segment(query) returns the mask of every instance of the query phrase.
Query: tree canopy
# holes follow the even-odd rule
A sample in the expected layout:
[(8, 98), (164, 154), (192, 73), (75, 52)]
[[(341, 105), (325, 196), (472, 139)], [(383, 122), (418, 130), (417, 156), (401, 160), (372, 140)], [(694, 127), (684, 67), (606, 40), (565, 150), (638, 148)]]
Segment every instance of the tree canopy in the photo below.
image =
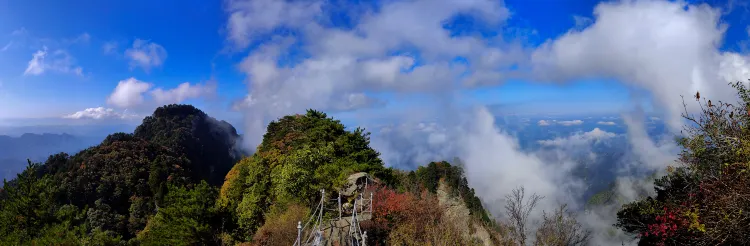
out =
[(626, 205), (617, 213), (618, 221), (617, 226), (639, 238), (639, 245), (750, 245), (750, 204), (750, 174), (748, 170), (750, 162), (750, 95), (742, 82), (738, 82), (732, 85), (738, 90), (739, 103), (713, 102), (697, 95), (695, 97), (701, 109), (698, 117), (687, 113), (682, 116), (691, 123), (685, 127), (687, 136), (680, 139), (679, 143), (684, 149), (680, 156), (680, 166), (669, 168), (667, 175), (655, 181), (656, 195)]

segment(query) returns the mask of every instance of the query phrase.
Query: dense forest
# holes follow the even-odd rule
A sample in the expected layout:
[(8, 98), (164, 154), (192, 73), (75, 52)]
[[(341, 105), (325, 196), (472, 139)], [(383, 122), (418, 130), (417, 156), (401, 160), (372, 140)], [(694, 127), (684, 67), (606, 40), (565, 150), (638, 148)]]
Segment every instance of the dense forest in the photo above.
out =
[[(362, 129), (347, 130), (343, 124), (318, 111), (286, 116), (270, 123), (256, 152), (250, 155), (237, 148), (240, 136), (231, 124), (214, 119), (195, 107), (187, 105), (168, 105), (159, 108), (131, 133), (113, 133), (97, 145), (71, 155), (63, 153), (52, 155), (43, 163), (28, 162), (28, 167), (14, 179), (5, 182), (0, 193), (0, 245), (293, 245), (297, 236), (297, 222), (309, 219), (319, 201), (324, 201), (321, 190), (341, 196), (352, 174), (365, 173), (376, 181), (366, 189), (371, 195), (371, 217), (361, 222), (368, 245), (586, 245), (591, 235), (564, 204), (554, 211), (545, 211), (543, 218), (533, 232), (529, 215), (541, 197), (524, 193), (522, 186), (506, 197), (506, 214), (503, 221), (488, 213), (468, 183), (459, 160), (426, 163), (412, 172), (385, 167), (379, 153), (370, 147), (369, 133)], [(685, 148), (679, 161), (684, 166), (670, 167), (668, 175), (655, 180), (656, 195), (624, 205), (618, 213), (616, 226), (638, 239), (640, 245), (745, 245), (750, 243), (750, 192), (748, 168), (750, 155), (750, 93), (738, 82), (735, 86), (742, 101), (738, 104), (714, 102), (696, 96), (703, 111), (697, 116), (686, 114), (688, 134), (678, 142)], [(616, 199), (610, 191), (594, 196), (592, 205)], [(320, 217), (334, 217), (337, 211), (323, 212)]]

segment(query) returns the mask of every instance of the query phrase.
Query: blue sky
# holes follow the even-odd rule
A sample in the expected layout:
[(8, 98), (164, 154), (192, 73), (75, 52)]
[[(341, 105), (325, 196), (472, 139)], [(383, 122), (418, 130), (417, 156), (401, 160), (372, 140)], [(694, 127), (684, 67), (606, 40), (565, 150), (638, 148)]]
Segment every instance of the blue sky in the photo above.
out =
[[(16, 122), (20, 119), (36, 118), (60, 120), (61, 124), (72, 124), (74, 120), (91, 120), (92, 115), (110, 113), (97, 119), (111, 123), (131, 114), (143, 117), (161, 103), (191, 103), (220, 118), (241, 122), (243, 116), (268, 119), (313, 105), (331, 112), (352, 110), (385, 115), (400, 108), (435, 103), (435, 98), (447, 96), (460, 98), (450, 104), (502, 105), (510, 113), (557, 114), (615, 114), (638, 105), (659, 111), (652, 92), (661, 90), (644, 83), (629, 83), (617, 72), (570, 76), (562, 81), (552, 81), (565, 76), (537, 77), (528, 75), (483, 79), (480, 86), (458, 87), (447, 92), (437, 89), (445, 84), (423, 87), (376, 86), (369, 84), (343, 89), (326, 89), (324, 96), (330, 104), (302, 101), (287, 108), (290, 112), (276, 112), (271, 109), (234, 111), (231, 107), (258, 88), (252, 76), (258, 75), (242, 68), (242, 61), (262, 52), (264, 45), (279, 45), (278, 38), (294, 38), (298, 41), (283, 48), (283, 53), (274, 60), (279, 67), (294, 67), (324, 55), (316, 49), (316, 32), (293, 21), (307, 14), (294, 15), (292, 6), (302, 6), (315, 1), (282, 1), (287, 13), (274, 17), (273, 11), (255, 12), (243, 1), (166, 0), (162, 1), (27, 0), (2, 2), (0, 10), (0, 121)], [(444, 30), (454, 39), (467, 37), (503, 51), (503, 56), (511, 56), (515, 50), (523, 58), (572, 30), (583, 30), (597, 21), (593, 13), (600, 1), (533, 1), (509, 0), (504, 2), (486, 1), (505, 9), (492, 13), (502, 20), (495, 22), (476, 17), (477, 9), (449, 15), (442, 23)], [(320, 12), (307, 22), (316, 22), (327, 31), (338, 30), (356, 33), (368, 15), (383, 14), (387, 11), (397, 12), (399, 5), (389, 2), (338, 1), (323, 2)], [(744, 56), (748, 31), (747, 6), (734, 3), (707, 1), (712, 7), (722, 11), (719, 22), (728, 25), (718, 52), (731, 52)], [(440, 64), (425, 44), (391, 46), (386, 52), (392, 56), (377, 54), (380, 58), (406, 54), (414, 60), (402, 73), (409, 73), (424, 65)], [(119, 82), (131, 79), (150, 84), (141, 103), (128, 99), (110, 100)], [(339, 92), (352, 94), (347, 98), (369, 105), (380, 105), (365, 109), (332, 106)], [(248, 14), (249, 19), (241, 22), (245, 29), (232, 29), (232, 14)], [(34, 54), (41, 51), (47, 53), (38, 70), (30, 69)], [(267, 93), (297, 97), (301, 95), (287, 92), (298, 88), (291, 87), (283, 89), (275, 88)], [(191, 92), (169, 91), (186, 82), (198, 88)], [(522, 70), (513, 65), (503, 64), (501, 69), (508, 74)], [(99, 107), (103, 110), (61, 119), (86, 109)], [(167, 92), (157, 101), (150, 93), (158, 87)], [(274, 99), (263, 99), (268, 103), (283, 103), (286, 99), (280, 96)], [(320, 79), (302, 83), (313, 87)], [(278, 21), (279, 25), (268, 25), (269, 21)], [(296, 71), (296, 75), (305, 75), (304, 71)], [(362, 120), (344, 118), (355, 123)]]

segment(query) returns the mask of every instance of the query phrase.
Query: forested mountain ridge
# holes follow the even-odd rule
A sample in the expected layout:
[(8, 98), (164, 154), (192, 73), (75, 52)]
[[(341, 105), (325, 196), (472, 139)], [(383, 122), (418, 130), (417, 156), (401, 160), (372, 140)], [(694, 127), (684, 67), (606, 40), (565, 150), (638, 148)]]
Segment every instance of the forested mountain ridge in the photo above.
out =
[[(296, 238), (296, 223), (310, 218), (317, 201), (326, 200), (319, 191), (338, 194), (351, 174), (365, 172), (377, 179), (379, 184), (369, 187), (373, 197), (371, 217), (361, 222), (360, 227), (367, 232), (368, 245), (586, 245), (591, 235), (563, 205), (550, 213), (545, 212), (540, 222), (532, 227), (529, 215), (541, 196), (525, 196), (522, 186), (506, 196), (506, 221), (497, 221), (487, 212), (463, 173), (461, 161), (429, 163), (409, 172), (385, 167), (377, 152), (370, 147), (369, 133), (360, 128), (349, 131), (339, 122), (318, 111), (286, 116), (270, 123), (254, 155), (243, 157), (235, 146), (239, 137), (231, 125), (212, 118), (190, 105), (169, 105), (157, 109), (132, 133), (114, 133), (97, 145), (73, 155), (61, 153), (50, 156), (44, 163), (30, 163), (26, 170), (4, 184), (0, 194), (0, 245), (292, 245)], [(687, 125), (688, 134), (678, 141), (684, 149), (680, 157), (681, 166), (670, 168), (666, 176), (654, 179), (656, 194), (618, 207), (616, 226), (638, 240), (638, 245), (744, 245), (749, 243), (748, 160), (750, 156), (750, 94), (742, 84), (736, 83), (738, 94), (742, 101), (737, 104), (703, 101), (700, 116), (684, 115), (693, 124)], [(612, 191), (593, 196), (589, 205), (623, 203)], [(333, 218), (335, 211), (321, 215), (326, 219)]]
[(167, 105), (156, 109), (152, 116), (146, 117), (141, 125), (136, 128), (133, 135), (155, 144), (166, 146), (186, 155), (190, 162), (195, 174), (194, 178), (205, 179), (211, 184), (217, 185), (223, 182), (224, 176), (243, 155), (243, 151), (237, 147), (239, 136), (235, 128), (229, 123), (212, 118), (200, 110), (191, 106), (179, 105)]
[[(129, 241), (146, 226), (150, 219), (162, 204), (170, 187), (191, 187), (200, 184), (201, 180), (214, 181), (222, 177), (239, 156), (233, 148), (237, 135), (233, 127), (224, 125), (191, 106), (183, 105), (167, 105), (156, 110), (154, 115), (147, 117), (134, 134), (116, 133), (109, 136), (98, 145), (84, 150), (72, 156), (64, 153), (51, 155), (44, 164), (32, 164), (15, 179), (4, 184), (0, 218), (3, 244), (47, 243), (47, 240), (73, 240), (78, 243), (85, 242), (86, 238), (103, 237), (116, 241)], [(202, 158), (213, 158), (217, 160), (208, 165)]]
[[(445, 239), (436, 236), (447, 228), (440, 218), (440, 208), (422, 209), (417, 214), (432, 214), (436, 216), (416, 217), (412, 214), (419, 204), (436, 200), (437, 183), (447, 184), (450, 194), (465, 203), (478, 227), (495, 225), (467, 184), (460, 169), (445, 162), (431, 164), (409, 173), (384, 167), (378, 152), (369, 147), (369, 134), (362, 129), (348, 130), (338, 121), (321, 112), (310, 110), (306, 114), (287, 116), (271, 123), (256, 153), (241, 160), (243, 153), (235, 147), (239, 137), (231, 124), (211, 118), (198, 109), (188, 105), (169, 105), (159, 108), (131, 133), (113, 133), (99, 144), (72, 155), (63, 153), (52, 155), (43, 163), (32, 163), (14, 179), (6, 182), (0, 192), (0, 245), (231, 245), (247, 243), (262, 245), (292, 244), (295, 222), (309, 214), (309, 206), (319, 198), (318, 189), (337, 192), (351, 173), (366, 172), (380, 180), (375, 196), (400, 196), (402, 205), (394, 207), (392, 203), (377, 204), (375, 219), (362, 225), (371, 231), (369, 241), (377, 244), (417, 237), (424, 229), (410, 231), (418, 220), (427, 218), (428, 228), (446, 227), (423, 235), (425, 241), (446, 240), (465, 242), (470, 239), (454, 230), (456, 237)], [(280, 229), (291, 224), (292, 230)]]

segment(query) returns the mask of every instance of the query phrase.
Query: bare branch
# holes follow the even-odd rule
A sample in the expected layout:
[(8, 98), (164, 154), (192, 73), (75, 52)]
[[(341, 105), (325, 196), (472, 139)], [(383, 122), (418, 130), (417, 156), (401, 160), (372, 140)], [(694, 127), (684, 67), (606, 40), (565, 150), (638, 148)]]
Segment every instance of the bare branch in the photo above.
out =
[(511, 194), (506, 195), (506, 212), (511, 225), (513, 226), (513, 233), (514, 235), (521, 245), (526, 245), (527, 236), (526, 233), (528, 229), (528, 219), (533, 209), (543, 197), (533, 193), (529, 199), (525, 201), (525, 191), (524, 187), (520, 187), (513, 190)]

